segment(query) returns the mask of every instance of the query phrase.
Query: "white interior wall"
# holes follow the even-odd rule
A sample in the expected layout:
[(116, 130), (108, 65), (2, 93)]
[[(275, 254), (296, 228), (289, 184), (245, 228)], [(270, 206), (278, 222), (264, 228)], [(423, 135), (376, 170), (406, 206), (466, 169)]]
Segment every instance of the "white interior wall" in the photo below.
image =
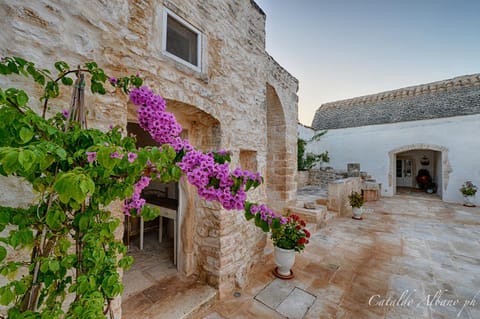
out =
[[(317, 142), (313, 142), (308, 145), (307, 150), (318, 153), (328, 150), (331, 160), (329, 165), (337, 169), (345, 170), (347, 163), (361, 163), (361, 171), (366, 171), (382, 185), (382, 196), (390, 196), (394, 194), (393, 183), (389, 178), (390, 168), (389, 152), (395, 149), (410, 145), (423, 145), (427, 147), (432, 145), (446, 148), (448, 156), (442, 159), (442, 167), (449, 172), (442, 180), (443, 186), (443, 200), (450, 202), (462, 202), (463, 198), (459, 190), (464, 181), (471, 180), (475, 185), (480, 186), (480, 141), (478, 134), (480, 127), (480, 115), (471, 115), (455, 117), (369, 126), (330, 130)], [(480, 194), (475, 199), (477, 205), (480, 204)]]
[[(442, 157), (440, 152), (435, 152), (434, 155), (434, 166), (435, 176), (434, 178), (437, 185), (442, 185), (443, 180), (442, 179)], [(438, 186), (437, 190), (437, 194), (442, 198), (443, 194), (443, 188)]]
[[(397, 154), (397, 159), (410, 159), (413, 161), (412, 176), (412, 187), (418, 188), (416, 181), (416, 177), (420, 169), (427, 169), (434, 182), (437, 183), (435, 171), (434, 160), (434, 151), (426, 150), (412, 150), (410, 151), (402, 152)], [(421, 165), (421, 161), (424, 156), (429, 159), (429, 165)]]

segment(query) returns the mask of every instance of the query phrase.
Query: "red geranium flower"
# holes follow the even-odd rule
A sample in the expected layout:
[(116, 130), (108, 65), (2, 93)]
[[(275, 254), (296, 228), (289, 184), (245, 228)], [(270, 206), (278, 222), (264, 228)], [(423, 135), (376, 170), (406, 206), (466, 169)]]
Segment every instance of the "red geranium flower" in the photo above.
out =
[(301, 238), (296, 242), (301, 245), (306, 243), (307, 239), (304, 237)]
[(304, 229), (304, 232), (307, 238), (309, 238), (311, 236), (310, 232), (306, 229)]

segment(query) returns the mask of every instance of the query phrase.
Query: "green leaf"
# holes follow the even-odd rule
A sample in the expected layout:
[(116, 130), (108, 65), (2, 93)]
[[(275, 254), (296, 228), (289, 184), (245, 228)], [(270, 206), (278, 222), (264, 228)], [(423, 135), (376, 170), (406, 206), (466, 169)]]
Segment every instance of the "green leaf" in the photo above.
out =
[(261, 229), (265, 232), (269, 232), (270, 228), (268, 222), (263, 220), (262, 220), (260, 224)]
[[(71, 245), (71, 242), (65, 239), (60, 239), (58, 242), (57, 246), (60, 253), (60, 254), (65, 255), (68, 251)], [(62, 260), (62, 266), (63, 264), (63, 258)]]
[(49, 269), (49, 265), (47, 261), (45, 259), (45, 261), (41, 263), (40, 270), (42, 273), (46, 273)]
[(11, 173), (16, 171), (19, 165), (18, 160), (18, 151), (14, 150), (10, 150), (3, 158), (1, 161), (4, 170), (7, 174), (11, 174)]
[(61, 210), (49, 210), (46, 215), (46, 222), (49, 227), (54, 230), (58, 230), (62, 228), (63, 223), (66, 219), (66, 214)]
[(7, 255), (7, 251), (5, 247), (1, 246), (0, 247), (0, 262), (1, 262), (5, 259)]
[(60, 72), (65, 72), (65, 71), (70, 69), (69, 65), (66, 62), (62, 61), (58, 61), (54, 63), (54, 67)]
[(35, 153), (29, 150), (22, 150), (18, 155), (18, 160), (21, 166), (28, 172), (35, 162), (36, 158)]
[(61, 80), (62, 84), (69, 86), (71, 86), (73, 83), (73, 79), (72, 79), (68, 77), (63, 77)]
[(10, 290), (10, 286), (0, 287), (0, 304), (6, 306), (10, 304), (14, 299), (15, 298), (14, 293)]
[(247, 212), (246, 210), (245, 215), (246, 220), (250, 220), (256, 216), (254, 215), (248, 211)]
[(13, 57), (13, 58), (17, 63), (18, 65), (22, 67), (26, 64), (27, 64), (27, 61), (25, 59), (18, 57)]
[(261, 227), (261, 214), (256, 214), (255, 217), (255, 224), (257, 227)]
[(52, 272), (56, 272), (60, 269), (60, 265), (59, 261), (55, 260), (54, 260), (49, 263), (49, 268)]
[(91, 71), (98, 67), (98, 65), (94, 62), (88, 62), (86, 63), (85, 64), (85, 68), (86, 66), (88, 70)]
[(24, 91), (20, 90), (17, 95), (16, 97), (16, 101), (19, 106), (22, 107), (26, 106), (26, 105), (28, 101), (28, 97), (26, 93)]
[(1, 210), (0, 213), (0, 224), (8, 224), (10, 222), (10, 218), (11, 214), (9, 211), (5, 210)]
[(154, 207), (149, 205), (145, 205), (142, 209), (141, 214), (144, 219), (144, 221), (149, 221), (154, 219), (160, 215), (160, 210), (158, 207)]
[(84, 176), (86, 177), (82, 178), (79, 184), (79, 186), (81, 190), (85, 195), (89, 193), (92, 194), (94, 193), (95, 188), (95, 184), (88, 176)]
[(22, 127), (19, 133), (20, 138), (23, 144), (27, 143), (33, 138), (34, 134), (33, 130), (27, 127)]
[(272, 221), (272, 222), (271, 226), (272, 230), (276, 230), (280, 229), (281, 225), (280, 220), (279, 218), (274, 218)]
[(82, 232), (86, 232), (88, 230), (89, 224), (89, 217), (86, 215), (81, 215), (79, 219), (79, 230)]
[(11, 73), (7, 66), (3, 64), (0, 64), (0, 74), (6, 75)]
[(15, 293), (18, 295), (20, 295), (24, 294), (27, 290), (27, 286), (24, 282), (19, 280), (14, 282), (13, 283), (15, 289)]
[(11, 73), (19, 74), (19, 71), (17, 65), (13, 62), (9, 62), (7, 65), (8, 68)]
[(35, 82), (36, 82), (43, 86), (44, 84), (45, 86), (45, 76), (39, 73), (34, 77)]

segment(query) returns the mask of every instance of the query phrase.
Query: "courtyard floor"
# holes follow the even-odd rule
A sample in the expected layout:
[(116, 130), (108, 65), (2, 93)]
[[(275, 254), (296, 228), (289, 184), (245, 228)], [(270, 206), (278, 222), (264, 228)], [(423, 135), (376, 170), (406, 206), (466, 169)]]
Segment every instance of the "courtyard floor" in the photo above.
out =
[(436, 199), (425, 199), (413, 196), (400, 195), (365, 204), (371, 211), (365, 214), (362, 222), (343, 217), (332, 219), (327, 226), (315, 232), (306, 250), (298, 255), (293, 270), (296, 278), (289, 280), (278, 280), (270, 273), (274, 267), (273, 256), (269, 255), (265, 264), (257, 265), (249, 285), (232, 296), (219, 302), (194, 318), (211, 319), (254, 318), (306, 318), (310, 319), (333, 318), (357, 319), (398, 318), (412, 319), (431, 318), (480, 318), (480, 208), (469, 208), (456, 204), (448, 204)]

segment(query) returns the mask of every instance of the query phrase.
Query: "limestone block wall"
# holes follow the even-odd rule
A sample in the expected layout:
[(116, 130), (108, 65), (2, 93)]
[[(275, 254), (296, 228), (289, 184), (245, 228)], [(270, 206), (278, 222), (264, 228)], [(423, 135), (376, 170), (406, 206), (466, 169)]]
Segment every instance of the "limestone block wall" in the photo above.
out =
[(322, 187), (323, 188), (327, 189), (329, 183), (334, 182), (337, 178), (337, 174), (335, 170), (330, 168), (325, 168), (327, 169), (315, 169), (309, 170), (308, 183), (311, 185), (317, 185)]
[[(253, 159), (260, 173), (265, 176), (271, 161), (267, 161), (267, 82), (274, 89), (279, 102), (277, 106), (283, 118), (284, 147), (274, 154), (277, 161), (271, 171), (283, 177), (275, 182), (275, 191), (284, 203), (295, 199), (297, 100), (298, 82), (265, 52), (265, 15), (252, 0), (244, 0), (232, 2), (220, 0), (204, 1), (175, 0), (101, 1), (80, 2), (44, 0), (35, 1), (21, 0), (5, 0), (0, 3), (1, 28), (9, 31), (0, 33), (0, 55), (18, 55), (37, 62), (38, 67), (48, 68), (57, 60), (64, 60), (73, 66), (94, 60), (111, 76), (120, 76), (139, 73), (147, 85), (167, 99), (167, 110), (184, 117), (188, 137), (204, 150), (219, 148), (233, 150), (233, 166), (240, 166), (240, 153), (254, 154)], [(180, 270), (187, 274), (198, 274), (223, 291), (244, 285), (250, 268), (260, 259), (266, 236), (243, 218), (242, 212), (227, 212), (210, 203), (203, 203), (194, 194), (195, 190), (186, 186), (183, 200), (185, 208), (182, 217), (180, 233), (184, 251), (183, 259), (180, 263)], [(202, 39), (202, 58), (200, 71), (192, 69), (162, 53), (163, 12), (166, 7), (200, 31)], [(92, 96), (86, 92), (89, 126), (107, 130), (110, 125), (126, 126), (128, 121), (135, 122), (134, 111), (126, 96), (109, 89), (105, 96)], [(66, 90), (62, 96), (51, 104), (50, 114), (68, 107), (71, 91)], [(249, 201), (265, 201), (267, 188), (263, 186), (249, 195)], [(12, 205), (18, 204), (20, 196), (10, 196)], [(0, 85), (5, 86), (9, 80), (0, 77)], [(14, 77), (13, 82), (22, 84), (25, 80)], [(31, 101), (35, 109), (39, 110), (39, 102)], [(33, 89), (30, 93), (41, 93)]]
[(297, 131), (298, 115), (298, 80), (281, 67), (271, 56), (268, 56), (267, 97), (266, 105), (267, 107), (267, 142), (268, 146), (267, 165), (267, 192), (268, 202), (272, 207), (281, 212), (288, 205), (296, 200), (297, 148), (297, 141), (298, 135)]
[(296, 177), (297, 185), (297, 189), (300, 189), (308, 185), (310, 185), (309, 182), (309, 171), (297, 171), (297, 179)]
[(344, 179), (337, 180), (328, 184), (328, 197), (327, 206), (328, 210), (333, 211), (338, 213), (338, 216), (347, 216), (352, 214), (352, 207), (350, 206), (348, 197), (352, 192), (356, 192), (360, 193), (361, 191), (362, 180), (358, 177), (353, 177)]

